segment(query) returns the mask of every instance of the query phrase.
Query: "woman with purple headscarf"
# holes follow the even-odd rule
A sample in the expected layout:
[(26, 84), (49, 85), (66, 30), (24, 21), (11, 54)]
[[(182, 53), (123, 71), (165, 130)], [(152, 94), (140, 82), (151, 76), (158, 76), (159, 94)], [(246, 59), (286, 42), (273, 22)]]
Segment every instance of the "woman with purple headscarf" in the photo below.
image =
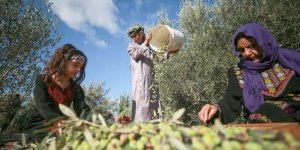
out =
[(280, 48), (278, 44), (269, 31), (261, 25), (256, 23), (250, 23), (240, 27), (234, 34), (232, 39), (232, 43), (235, 55), (240, 59), (239, 63), (229, 69), (227, 73), (228, 77), (228, 86), (222, 99), (214, 104), (208, 104), (204, 105), (198, 114), (199, 118), (205, 123), (218, 115), (224, 124), (234, 122), (237, 118), (243, 114), (248, 123), (277, 122), (300, 122), (300, 51), (288, 49)]

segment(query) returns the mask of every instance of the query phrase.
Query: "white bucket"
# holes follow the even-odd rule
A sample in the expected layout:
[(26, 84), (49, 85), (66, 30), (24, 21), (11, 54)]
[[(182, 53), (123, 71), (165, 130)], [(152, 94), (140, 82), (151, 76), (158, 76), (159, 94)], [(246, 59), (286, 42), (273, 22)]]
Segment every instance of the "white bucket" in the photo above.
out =
[(154, 26), (152, 30), (151, 29), (152, 37), (149, 44), (150, 44), (150, 47), (155, 51), (156, 51), (160, 48), (167, 46), (167, 50), (170, 52), (171, 51), (179, 51), (182, 46), (183, 46), (184, 42), (184, 37), (183, 33), (170, 27), (166, 25), (163, 25), (159, 24), (155, 26)]

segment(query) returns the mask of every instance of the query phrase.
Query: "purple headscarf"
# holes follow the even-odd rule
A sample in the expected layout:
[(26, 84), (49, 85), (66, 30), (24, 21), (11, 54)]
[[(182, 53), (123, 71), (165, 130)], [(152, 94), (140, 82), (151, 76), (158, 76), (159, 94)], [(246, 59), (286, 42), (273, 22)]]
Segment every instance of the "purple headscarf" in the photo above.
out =
[[(290, 69), (294, 70), (300, 76), (300, 51), (288, 49), (284, 49), (279, 47), (276, 41), (271, 34), (266, 28), (259, 24), (255, 23), (250, 23), (242, 26), (235, 32), (232, 39), (232, 43), (235, 55), (240, 58), (239, 66), (244, 70), (245, 74), (244, 73), (243, 95), (244, 99), (246, 108), (251, 112), (255, 112), (264, 101), (262, 91), (264, 86), (262, 81), (260, 77), (260, 72), (264, 71), (273, 64), (277, 62), (283, 66)], [(250, 60), (243, 59), (234, 42), (236, 37), (242, 31), (247, 37), (251, 37), (255, 39), (262, 49), (263, 57), (258, 63), (254, 63)]]

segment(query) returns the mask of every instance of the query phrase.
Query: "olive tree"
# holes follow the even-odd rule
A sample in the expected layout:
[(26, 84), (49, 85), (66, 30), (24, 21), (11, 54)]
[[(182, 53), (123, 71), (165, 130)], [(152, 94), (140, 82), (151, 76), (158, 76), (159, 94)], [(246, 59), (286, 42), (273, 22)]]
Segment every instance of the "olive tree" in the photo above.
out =
[(31, 92), (34, 82), (34, 77), (40, 69), (41, 64), (46, 60), (50, 53), (49, 48), (54, 46), (60, 38), (60, 34), (57, 32), (56, 27), (58, 20), (55, 16), (52, 16), (49, 10), (49, 5), (43, 1), (25, 0), (1, 0), (0, 3), (0, 95), (2, 96), (8, 93), (17, 93), (28, 94)]
[(96, 114), (100, 113), (106, 120), (109, 120), (113, 118), (113, 114), (116, 110), (116, 102), (109, 98), (107, 95), (109, 91), (109, 89), (105, 89), (105, 83), (97, 84), (91, 83), (87, 88), (83, 87), (83, 88), (85, 92), (85, 97), (86, 103), (90, 106), (92, 113), (90, 114)]
[(118, 103), (118, 109), (117, 107), (118, 111), (117, 109), (118, 114), (117, 117), (119, 117), (126, 116), (131, 117), (131, 102), (129, 94), (123, 93), (125, 94), (120, 95), (120, 96), (117, 101)]
[[(26, 122), (27, 115), (29, 115), (33, 107), (29, 107), (28, 104), (32, 102), (30, 96), (34, 83), (34, 79), (36, 75), (41, 69), (41, 65), (48, 57), (50, 52), (49, 48), (54, 46), (60, 38), (60, 34), (56, 31), (56, 25), (59, 20), (54, 16), (52, 16), (49, 10), (50, 5), (46, 4), (45, 1), (23, 0), (1, 0), (0, 3), (0, 104), (1, 102), (0, 111), (1, 131), (7, 131), (11, 132), (24, 130), (24, 125)], [(21, 97), (21, 101), (15, 98), (17, 97)]]

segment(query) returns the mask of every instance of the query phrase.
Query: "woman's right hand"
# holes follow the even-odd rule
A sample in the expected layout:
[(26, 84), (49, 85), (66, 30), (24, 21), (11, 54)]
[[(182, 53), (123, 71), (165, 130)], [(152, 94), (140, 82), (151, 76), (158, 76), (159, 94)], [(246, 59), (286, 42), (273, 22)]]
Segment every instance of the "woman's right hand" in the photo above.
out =
[(152, 33), (151, 32), (146, 35), (144, 43), (147, 45), (149, 44), (151, 39), (152, 39)]
[(205, 104), (199, 112), (198, 115), (199, 119), (205, 123), (207, 123), (207, 121), (209, 121), (218, 111), (218, 107), (215, 105), (209, 104)]

